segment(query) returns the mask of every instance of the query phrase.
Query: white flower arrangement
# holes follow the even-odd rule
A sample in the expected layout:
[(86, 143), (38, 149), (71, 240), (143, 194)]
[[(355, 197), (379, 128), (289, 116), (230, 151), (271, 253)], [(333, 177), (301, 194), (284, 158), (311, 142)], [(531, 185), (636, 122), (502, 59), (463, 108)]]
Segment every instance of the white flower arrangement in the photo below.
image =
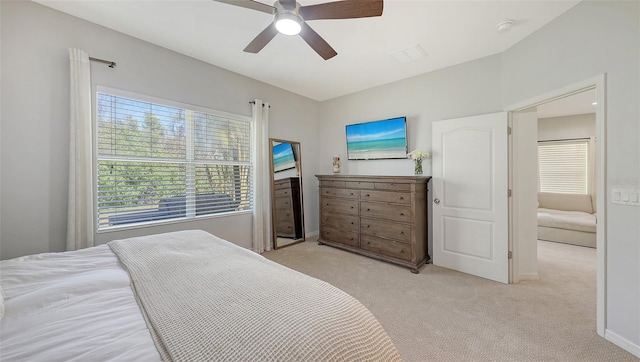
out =
[(407, 154), (407, 157), (412, 159), (415, 160), (430, 159), (432, 154), (428, 151), (424, 150), (414, 150)]

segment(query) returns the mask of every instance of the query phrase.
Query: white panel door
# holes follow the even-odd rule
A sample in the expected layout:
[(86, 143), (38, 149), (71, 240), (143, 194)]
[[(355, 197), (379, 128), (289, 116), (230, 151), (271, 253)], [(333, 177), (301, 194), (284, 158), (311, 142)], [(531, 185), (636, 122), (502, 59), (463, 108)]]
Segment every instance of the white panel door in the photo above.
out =
[(506, 112), (434, 122), (433, 127), (433, 255), (433, 261), (435, 265), (505, 283), (509, 282), (508, 245), (508, 116)]

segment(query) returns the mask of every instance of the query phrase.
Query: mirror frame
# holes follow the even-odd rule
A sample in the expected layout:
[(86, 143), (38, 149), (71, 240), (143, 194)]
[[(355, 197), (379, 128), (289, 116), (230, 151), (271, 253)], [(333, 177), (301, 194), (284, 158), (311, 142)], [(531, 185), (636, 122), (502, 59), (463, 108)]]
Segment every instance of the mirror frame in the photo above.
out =
[[(272, 245), (274, 250), (297, 244), (305, 241), (305, 229), (304, 208), (303, 179), (301, 155), (301, 147), (300, 142), (293, 141), (274, 138), (269, 138), (270, 177), (271, 199), (271, 212), (272, 234)], [(277, 240), (276, 215), (275, 192), (275, 177), (273, 151), (274, 143), (288, 143), (292, 145), (296, 145), (298, 154), (297, 155), (296, 165), (299, 182), (300, 204), (300, 218), (302, 233), (302, 237), (298, 239), (294, 239), (294, 241), (285, 245), (278, 246)]]

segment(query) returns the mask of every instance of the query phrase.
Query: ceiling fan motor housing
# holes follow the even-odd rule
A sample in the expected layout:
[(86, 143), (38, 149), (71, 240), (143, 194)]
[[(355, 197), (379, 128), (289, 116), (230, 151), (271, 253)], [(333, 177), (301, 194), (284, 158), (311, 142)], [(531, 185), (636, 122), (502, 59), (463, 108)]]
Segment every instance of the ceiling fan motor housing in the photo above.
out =
[(295, 6), (290, 9), (286, 8), (277, 0), (274, 4), (274, 8), (276, 9), (274, 17), (274, 23), (278, 31), (283, 34), (288, 35), (296, 35), (300, 33), (304, 20), (299, 12), (300, 6), (296, 1)]

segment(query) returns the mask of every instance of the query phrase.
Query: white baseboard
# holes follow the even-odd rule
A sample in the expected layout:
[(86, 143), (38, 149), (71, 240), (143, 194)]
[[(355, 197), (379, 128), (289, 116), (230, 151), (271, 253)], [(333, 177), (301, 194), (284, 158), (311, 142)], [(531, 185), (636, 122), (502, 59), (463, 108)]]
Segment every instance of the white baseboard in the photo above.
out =
[(640, 346), (626, 339), (607, 329), (605, 331), (605, 339), (613, 343), (623, 349), (627, 351), (640, 358)]
[(521, 274), (518, 276), (518, 280), (521, 281), (534, 280), (538, 280), (540, 279), (538, 273), (533, 273), (531, 274)]
[(308, 239), (319, 235), (319, 231), (315, 230), (317, 231), (313, 231), (311, 232), (305, 233), (305, 238), (308, 242)]

